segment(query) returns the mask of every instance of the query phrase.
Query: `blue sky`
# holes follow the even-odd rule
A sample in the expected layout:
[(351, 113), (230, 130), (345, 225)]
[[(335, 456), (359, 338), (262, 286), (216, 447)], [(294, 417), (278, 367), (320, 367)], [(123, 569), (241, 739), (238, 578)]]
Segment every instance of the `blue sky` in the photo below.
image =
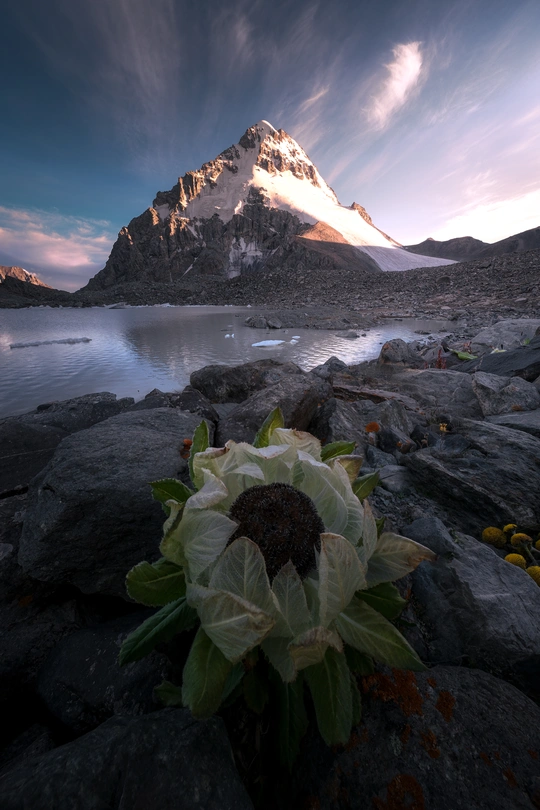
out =
[(78, 289), (103, 266), (119, 229), (151, 204), (157, 190), (169, 189), (180, 175), (199, 166), (239, 139), (247, 127), (264, 118), (296, 138), (346, 206), (354, 200), (367, 208), (377, 226), (405, 245), (431, 236), (442, 239), (470, 235), (490, 242), (540, 224), (540, 5), (539, 0), (442, 2), (431, 0), (336, 0), (332, 3), (273, 0), (151, 0), (20, 0), (4, 10), (0, 60), (4, 80), (0, 140), (0, 263), (23, 265), (57, 288)]

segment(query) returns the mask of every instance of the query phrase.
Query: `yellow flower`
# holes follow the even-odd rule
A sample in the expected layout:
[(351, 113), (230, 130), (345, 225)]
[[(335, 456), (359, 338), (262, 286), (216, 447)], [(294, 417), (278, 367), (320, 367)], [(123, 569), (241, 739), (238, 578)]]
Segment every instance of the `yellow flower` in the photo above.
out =
[(506, 544), (506, 538), (503, 532), (499, 528), (493, 527), (488, 527), (482, 531), (482, 540), (486, 543), (493, 545), (496, 547), (501, 548)]
[(511, 544), (515, 546), (519, 546), (525, 544), (532, 543), (532, 538), (528, 535), (524, 533), (517, 533), (511, 536)]
[(511, 532), (517, 528), (517, 524), (516, 524), (511, 523), (504, 526), (503, 529), (504, 532), (507, 533)]
[(540, 566), (530, 566), (530, 567), (526, 569), (527, 573), (531, 576), (536, 583), (536, 584), (540, 586)]
[(508, 555), (503, 559), (511, 564), (526, 570), (526, 561), (523, 556), (518, 554), (513, 553)]

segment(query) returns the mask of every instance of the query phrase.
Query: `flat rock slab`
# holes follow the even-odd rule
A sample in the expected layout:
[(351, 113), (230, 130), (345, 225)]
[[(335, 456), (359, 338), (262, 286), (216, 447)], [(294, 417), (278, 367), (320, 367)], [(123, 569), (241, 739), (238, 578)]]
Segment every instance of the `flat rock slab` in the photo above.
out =
[[(152, 499), (149, 481), (185, 475), (187, 463), (179, 456), (184, 439), (190, 438), (201, 420), (198, 415), (167, 408), (121, 414), (67, 438), (58, 448), (52, 461), (34, 482), (30, 491), (20, 544), (19, 562), (30, 576), (46, 582), (73, 584), (84, 593), (102, 593), (126, 597), (124, 584), (127, 571), (139, 561), (157, 559), (164, 516), (161, 505)], [(211, 424), (210, 437), (212, 441), (213, 428)]]
[(494, 424), (501, 425), (516, 430), (520, 430), (530, 434), (540, 439), (540, 409), (523, 413), (509, 413), (487, 417), (488, 421)]
[(419, 406), (416, 400), (405, 395), (389, 391), (364, 387), (353, 386), (334, 380), (333, 386), (336, 396), (348, 401), (354, 401), (366, 399), (378, 404), (388, 400), (398, 402), (408, 409), (414, 411), (419, 410)]
[(235, 402), (240, 403), (256, 392), (278, 383), (285, 377), (292, 375), (307, 376), (305, 372), (292, 362), (282, 363), (273, 359), (263, 359), (232, 367), (223, 365), (209, 365), (192, 373), (190, 377), (190, 385), (199, 391), (213, 403)]
[(425, 370), (408, 370), (394, 375), (391, 381), (392, 386), (397, 392), (406, 394), (414, 399), (427, 411), (437, 411), (453, 416), (457, 415), (469, 418), (482, 418), (483, 414), (473, 389), (470, 375), (460, 371), (437, 369), (427, 369)]
[(436, 448), (428, 448), (403, 457), (403, 463), (411, 470), (416, 488), (444, 507), (454, 524), (464, 531), (479, 536), (484, 528), (491, 525), (502, 526), (511, 522), (533, 531), (540, 530), (540, 440), (529, 434), (500, 425), (465, 419), (460, 421), (459, 434), (469, 442), (469, 448), (456, 457), (451, 454), (443, 454)]
[(477, 397), (484, 416), (504, 414), (512, 412), (529, 411), (534, 410), (540, 407), (540, 393), (534, 385), (519, 377), (504, 377), (479, 371), (472, 375), (472, 386)]
[(368, 399), (351, 402), (346, 402), (332, 397), (317, 410), (308, 429), (321, 440), (328, 443), (341, 440), (354, 441), (358, 444), (358, 452), (362, 452), (366, 446), (368, 439), (366, 428), (371, 423), (376, 423), (379, 428), (397, 429), (408, 436), (413, 430), (412, 414), (399, 402), (392, 400), (387, 400), (377, 404)]
[(44, 403), (31, 413), (6, 418), (0, 421), (0, 492), (12, 489), (17, 486), (25, 486), (51, 459), (58, 444), (67, 436), (122, 412), (134, 402), (133, 398), (125, 398), (118, 400), (115, 394), (105, 392), (90, 394), (60, 402)]
[(296, 796), (290, 807), (319, 808), (325, 810), (468, 810), (536, 810), (540, 796), (540, 708), (514, 687), (482, 671), (457, 667), (438, 666), (425, 673), (398, 671), (380, 673), (361, 679), (363, 693), (363, 719), (345, 746), (333, 752), (314, 743), (306, 748), (296, 768)]
[(533, 689), (536, 682), (536, 692), (540, 698), (540, 588), (525, 571), (506, 562), (488, 545), (460, 533), (450, 534), (439, 519), (425, 518), (416, 521), (403, 530), (405, 535), (432, 549), (439, 556), (435, 563), (423, 563), (412, 573), (412, 584), (415, 603), (421, 606), (422, 623), (428, 628), (430, 639), (428, 643), (430, 662), (463, 663), (505, 675), (512, 674), (523, 681), (524, 686)]
[(6, 773), (0, 780), (0, 805), (3, 810), (53, 810), (151, 810), (252, 810), (252, 805), (234, 767), (231, 749), (221, 719), (213, 718), (204, 722), (194, 720), (188, 710), (165, 709), (139, 718), (115, 717), (78, 739), (33, 759)]
[(540, 374), (540, 336), (532, 339), (528, 345), (512, 350), (487, 354), (475, 360), (467, 361), (460, 366), (460, 372), (482, 371), (503, 376), (518, 376), (532, 383)]
[(473, 354), (484, 354), (489, 353), (496, 348), (508, 350), (517, 348), (523, 344), (525, 340), (533, 338), (540, 324), (540, 319), (522, 319), (506, 319), (483, 329), (471, 340), (471, 349)]

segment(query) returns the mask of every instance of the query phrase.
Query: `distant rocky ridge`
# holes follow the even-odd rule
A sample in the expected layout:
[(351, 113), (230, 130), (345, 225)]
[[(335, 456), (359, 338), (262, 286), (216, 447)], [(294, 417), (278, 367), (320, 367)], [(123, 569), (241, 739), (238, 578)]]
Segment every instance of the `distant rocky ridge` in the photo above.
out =
[(262, 121), (247, 130), (238, 142), (196, 171), (187, 172), (169, 191), (158, 191), (151, 207), (121, 230), (105, 266), (83, 289), (89, 291), (105, 290), (119, 284), (136, 281), (148, 284), (181, 282), (188, 289), (197, 290), (212, 278), (212, 283), (255, 273), (267, 273), (278, 267), (286, 270), (302, 265), (307, 272), (324, 267), (330, 275), (335, 274), (344, 262), (360, 271), (375, 272), (408, 269), (417, 266), (430, 266), (451, 263), (444, 259), (409, 255), (397, 242), (374, 226), (365, 209), (356, 203), (343, 207), (304, 151), (287, 133)]
[(17, 279), (24, 282), (51, 289), (50, 285), (46, 284), (38, 278), (35, 274), (28, 271), (21, 267), (15, 266), (6, 266), (0, 265), (0, 283), (4, 282), (7, 277)]
[(416, 254), (421, 254), (426, 256), (452, 259), (458, 262), (504, 255), (510, 253), (516, 253), (540, 248), (540, 226), (535, 228), (516, 234), (494, 243), (486, 243), (469, 236), (455, 238), (444, 241), (439, 241), (430, 237), (421, 243), (414, 245), (404, 246), (406, 250)]

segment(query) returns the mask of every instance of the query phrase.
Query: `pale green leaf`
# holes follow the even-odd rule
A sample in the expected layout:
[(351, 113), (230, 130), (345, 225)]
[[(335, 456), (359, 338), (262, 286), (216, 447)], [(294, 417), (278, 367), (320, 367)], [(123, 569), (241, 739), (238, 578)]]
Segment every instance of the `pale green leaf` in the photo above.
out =
[(320, 663), (305, 670), (305, 677), (311, 692), (316, 714), (318, 727), (322, 737), (327, 745), (344, 744), (348, 741), (352, 727), (353, 713), (350, 674), (344, 654), (336, 652), (333, 648), (329, 647), (324, 658)]
[(331, 646), (340, 653), (343, 649), (342, 641), (336, 632), (322, 626), (318, 626), (308, 630), (289, 643), (288, 647), (289, 653), (294, 663), (296, 670), (302, 670), (306, 668), (319, 663), (324, 658), (327, 648)]
[(145, 561), (140, 563), (130, 570), (126, 578), (126, 589), (130, 597), (136, 601), (148, 606), (162, 606), (181, 597), (185, 596), (186, 589), (184, 572), (182, 568), (163, 558), (152, 564)]
[(360, 599), (354, 598), (350, 605), (340, 614), (335, 623), (338, 631), (345, 643), (376, 660), (393, 667), (420, 671), (426, 669), (413, 649), (394, 626), (378, 612)]
[(218, 504), (226, 499), (229, 493), (225, 484), (209, 471), (205, 469), (203, 472), (203, 484), (199, 491), (191, 496), (189, 503), (189, 509), (208, 509)]
[(196, 488), (199, 489), (202, 484), (202, 479), (198, 480), (197, 472), (194, 466), (194, 459), (197, 454), (206, 451), (209, 446), (209, 435), (207, 422), (203, 420), (196, 429), (193, 436), (188, 463), (190, 477)]
[(356, 596), (364, 601), (388, 619), (393, 620), (399, 616), (407, 603), (400, 595), (398, 589), (390, 582), (385, 582), (367, 590), (361, 590), (357, 592)]
[(219, 559), (210, 579), (209, 588), (216, 590), (228, 592), (251, 603), (267, 613), (272, 614), (274, 610), (274, 606), (264, 558), (257, 544), (245, 537), (240, 537), (233, 541), (226, 549)]
[[(272, 590), (277, 601), (280, 613), (285, 623), (285, 628), (279, 628), (290, 637), (294, 637), (305, 631), (312, 625), (312, 621), (302, 581), (293, 563), (289, 560), (280, 570), (272, 582)], [(276, 623), (275, 633), (278, 634), (278, 623)]]
[(171, 707), (183, 707), (182, 688), (166, 680), (165, 679), (162, 683), (154, 688), (154, 695), (164, 706)]
[(348, 645), (345, 645), (345, 653), (348, 666), (352, 673), (362, 676), (370, 675), (374, 673), (374, 667), (372, 658), (360, 652), (354, 648)]
[[(356, 446), (356, 442), (336, 441), (323, 446), (321, 450), (321, 461), (326, 463), (331, 459), (352, 454)], [(362, 459), (358, 457), (361, 464)]]
[(377, 525), (369, 502), (366, 500), (363, 505), (364, 511), (364, 517), (362, 533), (362, 542), (359, 551), (360, 556), (364, 563), (367, 565), (377, 546), (378, 540)]
[(349, 477), (340, 460), (336, 460), (333, 465), (331, 482), (342, 498), (345, 504), (347, 511), (347, 523), (341, 534), (352, 543), (356, 545), (360, 540), (364, 519), (364, 512), (362, 504), (354, 494)]
[(152, 494), (155, 499), (165, 505), (169, 500), (173, 500), (183, 505), (193, 494), (193, 490), (189, 489), (186, 485), (176, 479), (166, 478), (149, 483), (152, 489)]
[(187, 603), (185, 598), (181, 598), (173, 602), (169, 603), (144, 622), (126, 638), (121, 647), (119, 657), (120, 667), (144, 657), (152, 651), (158, 643), (171, 640), (178, 633), (190, 629), (195, 625), (197, 618), (196, 612)]
[(281, 637), (269, 637), (262, 641), (261, 647), (264, 653), (273, 667), (277, 671), (284, 682), (292, 682), (296, 678), (297, 670), (288, 650), (289, 639)]
[(175, 531), (168, 534), (163, 540), (160, 547), (161, 553), (168, 559), (179, 564), (185, 561), (188, 566), (191, 579), (196, 580), (223, 551), (230, 537), (236, 529), (238, 524), (223, 514), (213, 511), (204, 511), (186, 508), (183, 517)]
[(325, 465), (315, 465), (306, 461), (299, 461), (303, 474), (303, 479), (298, 487), (303, 492), (313, 501), (327, 531), (336, 534), (341, 534), (348, 524), (348, 510), (343, 498), (332, 485), (329, 479), (333, 472)]
[(203, 629), (199, 628), (192, 645), (183, 672), (182, 698), (184, 705), (189, 707), (195, 718), (207, 718), (217, 711), (221, 703), (226, 680), (232, 665), (206, 634)]
[(368, 562), (367, 583), (370, 588), (382, 582), (394, 581), (404, 576), (413, 570), (424, 560), (434, 561), (437, 557), (431, 550), (409, 539), (390, 532), (384, 532), (378, 539), (375, 550)]
[(270, 437), (274, 430), (284, 427), (284, 418), (281, 410), (278, 406), (267, 416), (258, 432), (252, 445), (257, 448), (266, 447), (270, 444)]
[(180, 566), (184, 566), (186, 561), (183, 549), (176, 540), (178, 534), (185, 505), (176, 503), (170, 500), (168, 507), (170, 511), (169, 516), (163, 526), (163, 539), (160, 546), (160, 549), (166, 548), (170, 548), (170, 555), (163, 554), (171, 561)]
[(325, 533), (321, 535), (321, 548), (318, 567), (319, 575), (319, 589), (320, 621), (323, 626), (327, 627), (350, 602), (356, 591), (366, 587), (366, 581), (363, 568), (355, 548), (349, 541), (339, 535)]
[(379, 485), (380, 476), (378, 472), (369, 473), (356, 479), (352, 484), (353, 492), (360, 501), (362, 501)]
[(220, 649), (228, 660), (236, 663), (251, 649), (259, 644), (269, 634), (275, 623), (274, 618), (252, 603), (226, 592), (206, 588), (188, 583), (187, 596), (190, 604), (196, 605), (203, 629), (212, 640)]
[(220, 476), (222, 457), (228, 454), (228, 448), (216, 448), (210, 447), (205, 450), (195, 454), (192, 459), (193, 475), (192, 481), (197, 489), (203, 486), (204, 482), (204, 477), (203, 470), (207, 469), (219, 478)]
[(270, 436), (270, 445), (291, 445), (298, 451), (302, 451), (308, 454), (315, 460), (320, 462), (321, 458), (321, 443), (317, 438), (306, 432), (293, 429), (278, 428), (273, 431)]

